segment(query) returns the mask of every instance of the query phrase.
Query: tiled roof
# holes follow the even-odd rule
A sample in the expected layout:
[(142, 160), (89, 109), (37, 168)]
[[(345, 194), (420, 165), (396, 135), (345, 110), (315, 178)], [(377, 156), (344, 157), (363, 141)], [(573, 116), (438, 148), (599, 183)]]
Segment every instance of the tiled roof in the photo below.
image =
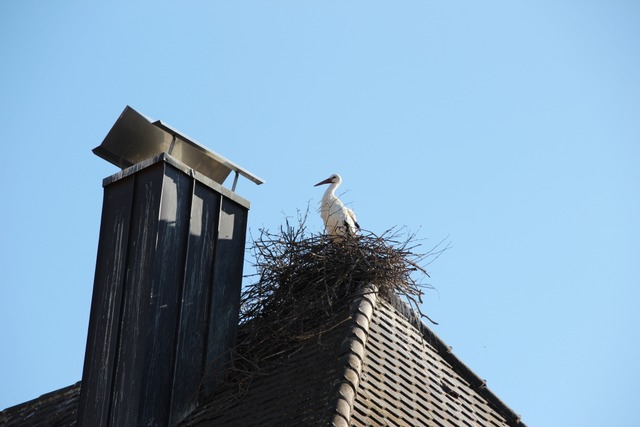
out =
[[(245, 389), (233, 385), (222, 389), (201, 405), (182, 425), (214, 425), (270, 426), (333, 425), (341, 427), (388, 426), (524, 426), (519, 417), (489, 390), (484, 382), (453, 354), (448, 346), (441, 340), (400, 300), (387, 302), (370, 293), (353, 300), (350, 311), (336, 327), (305, 342), (291, 351), (280, 354), (261, 364), (260, 369)], [(0, 425), (51, 425), (68, 426), (75, 425), (79, 391), (79, 383), (0, 412)]]
[(186, 425), (226, 425), (230, 423), (246, 426), (333, 425), (340, 427), (405, 426), (524, 426), (519, 417), (492, 393), (483, 381), (458, 359), (444, 343), (401, 301), (394, 299), (390, 302), (379, 299), (374, 293), (368, 293), (353, 301), (350, 320), (317, 340), (309, 340), (303, 348), (270, 363), (250, 386), (246, 394), (233, 407), (223, 411), (216, 409), (216, 400), (224, 400), (224, 393), (218, 394), (188, 421)]
[(345, 329), (342, 325), (329, 332), (307, 340), (304, 344), (273, 360), (260, 364), (260, 370), (254, 374), (247, 389), (233, 385), (224, 388), (192, 414), (183, 424), (193, 426), (219, 425), (258, 426), (281, 426), (324, 425), (332, 406), (331, 397), (335, 380), (339, 375), (340, 364), (338, 358), (338, 352), (345, 333)]
[(471, 370), (452, 354), (449, 348), (400, 301), (389, 302), (378, 300), (378, 305), (371, 320), (359, 387), (351, 416), (351, 426), (415, 426), (419, 425), (452, 426), (524, 426), (517, 415), (499, 400)]
[(72, 426), (76, 424), (78, 402), (80, 391), (80, 382), (43, 395), (35, 399), (6, 409), (0, 412), (0, 425), (6, 427), (28, 426), (33, 427), (56, 426)]

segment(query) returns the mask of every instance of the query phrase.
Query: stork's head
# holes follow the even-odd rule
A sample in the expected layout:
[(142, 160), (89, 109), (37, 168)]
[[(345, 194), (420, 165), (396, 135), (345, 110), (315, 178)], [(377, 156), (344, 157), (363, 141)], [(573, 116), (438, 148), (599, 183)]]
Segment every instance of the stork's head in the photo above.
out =
[(317, 186), (325, 184), (335, 184), (339, 185), (342, 181), (340, 175), (336, 174), (332, 174), (330, 177), (314, 185)]

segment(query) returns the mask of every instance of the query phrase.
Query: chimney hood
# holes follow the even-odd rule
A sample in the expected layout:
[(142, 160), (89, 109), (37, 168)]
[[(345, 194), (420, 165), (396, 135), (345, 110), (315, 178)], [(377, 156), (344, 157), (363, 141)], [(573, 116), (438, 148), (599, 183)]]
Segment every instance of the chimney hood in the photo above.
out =
[(164, 152), (220, 184), (224, 182), (231, 172), (235, 173), (234, 181), (231, 190), (235, 191), (237, 180), (239, 175), (259, 185), (265, 181), (220, 155), (206, 148), (187, 136), (159, 120), (154, 121), (141, 114), (129, 106), (127, 106), (101, 144), (93, 150), (94, 154), (123, 169), (130, 167)]

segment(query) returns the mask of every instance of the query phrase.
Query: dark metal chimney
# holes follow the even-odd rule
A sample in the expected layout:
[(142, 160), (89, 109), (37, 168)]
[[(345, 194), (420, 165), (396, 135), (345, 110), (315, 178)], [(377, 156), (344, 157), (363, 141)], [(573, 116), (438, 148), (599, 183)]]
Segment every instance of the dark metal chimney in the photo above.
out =
[(160, 122), (152, 122), (128, 106), (95, 153), (125, 169), (103, 181), (104, 197), (97, 261), (79, 408), (78, 423), (83, 426), (175, 425), (193, 410), (200, 397), (211, 392), (216, 386), (235, 340), (239, 311), (239, 302), (249, 202), (221, 185), (231, 171), (235, 172), (234, 188), (239, 174), (259, 184), (260, 179)]

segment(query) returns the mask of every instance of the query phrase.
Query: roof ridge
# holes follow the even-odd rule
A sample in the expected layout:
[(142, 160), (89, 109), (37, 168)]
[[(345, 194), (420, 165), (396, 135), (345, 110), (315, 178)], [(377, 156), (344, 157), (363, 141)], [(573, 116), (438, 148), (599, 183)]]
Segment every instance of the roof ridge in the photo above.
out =
[(346, 335), (341, 344), (339, 361), (342, 371), (337, 382), (332, 391), (333, 412), (330, 417), (330, 425), (337, 427), (349, 427), (352, 409), (359, 386), (365, 355), (365, 350), (374, 310), (377, 306), (377, 287), (373, 285), (362, 286), (360, 293), (352, 302), (350, 308), (351, 321)]
[(409, 323), (417, 329), (422, 337), (436, 350), (445, 361), (469, 383), (470, 387), (489, 402), (507, 421), (510, 426), (517, 427), (527, 427), (522, 421), (520, 415), (516, 413), (509, 407), (488, 388), (485, 380), (481, 378), (474, 372), (452, 352), (452, 347), (448, 345), (438, 336), (423, 322), (418, 314), (404, 301), (396, 294), (386, 296), (385, 301), (400, 314), (407, 319)]

